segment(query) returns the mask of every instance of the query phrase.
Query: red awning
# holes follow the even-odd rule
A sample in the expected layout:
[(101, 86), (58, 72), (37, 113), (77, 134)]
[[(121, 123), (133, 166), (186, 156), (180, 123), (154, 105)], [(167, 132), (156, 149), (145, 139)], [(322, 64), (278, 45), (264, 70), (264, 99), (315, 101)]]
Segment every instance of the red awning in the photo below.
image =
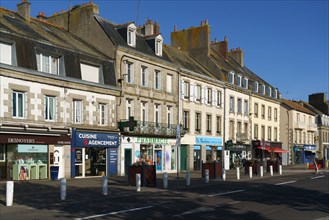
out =
[(263, 148), (262, 146), (259, 146), (256, 148), (263, 149), (270, 152), (273, 151), (275, 153), (289, 153), (289, 152), (288, 150), (284, 150), (280, 148), (276, 147), (267, 147)]

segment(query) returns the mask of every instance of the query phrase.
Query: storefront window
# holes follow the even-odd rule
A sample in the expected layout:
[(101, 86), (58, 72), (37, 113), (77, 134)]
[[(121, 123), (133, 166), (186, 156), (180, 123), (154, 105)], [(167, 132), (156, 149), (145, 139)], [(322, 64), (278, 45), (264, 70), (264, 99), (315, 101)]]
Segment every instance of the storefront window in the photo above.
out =
[(7, 150), (8, 150), (7, 155), (9, 172), (10, 176), (13, 180), (21, 180), (38, 179), (42, 179), (47, 178), (48, 168), (47, 169), (48, 161), (48, 145), (31, 145), (19, 144), (17, 145), (8, 145)]
[(176, 148), (177, 147), (173, 146), (171, 148), (171, 170), (175, 170), (176, 168), (175, 164), (176, 162)]
[(144, 161), (148, 164), (152, 165), (154, 160), (153, 157), (153, 146), (151, 145), (141, 145), (141, 148), (140, 159)]

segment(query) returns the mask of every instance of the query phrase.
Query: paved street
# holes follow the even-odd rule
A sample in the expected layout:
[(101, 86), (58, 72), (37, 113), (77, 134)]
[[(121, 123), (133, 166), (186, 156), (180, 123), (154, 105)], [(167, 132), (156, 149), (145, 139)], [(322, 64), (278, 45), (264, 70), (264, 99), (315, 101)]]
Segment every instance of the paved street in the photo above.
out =
[(255, 176), (251, 179), (247, 176), (241, 174), (241, 180), (236, 180), (235, 171), (229, 171), (225, 182), (220, 179), (212, 180), (207, 184), (200, 177), (200, 173), (192, 172), (191, 177), (191, 186), (185, 186), (184, 173), (180, 174), (180, 183), (178, 188), (176, 174), (170, 174), (168, 189), (163, 189), (161, 175), (159, 175), (157, 187), (143, 187), (141, 192), (136, 192), (135, 186), (127, 186), (127, 177), (114, 177), (109, 179), (109, 195), (103, 196), (101, 178), (67, 179), (67, 198), (63, 202), (60, 198), (60, 181), (43, 181), (15, 182), (15, 193), (13, 206), (5, 207), (5, 182), (0, 182), (1, 192), (0, 216), (1, 220), (14, 219), (177, 219), (187, 219), (191, 218), (202, 219), (300, 219), (329, 220), (329, 172), (322, 171), (317, 175), (311, 170), (303, 170), (292, 169), (284, 171), (283, 175), (269, 176), (266, 172), (263, 178)]

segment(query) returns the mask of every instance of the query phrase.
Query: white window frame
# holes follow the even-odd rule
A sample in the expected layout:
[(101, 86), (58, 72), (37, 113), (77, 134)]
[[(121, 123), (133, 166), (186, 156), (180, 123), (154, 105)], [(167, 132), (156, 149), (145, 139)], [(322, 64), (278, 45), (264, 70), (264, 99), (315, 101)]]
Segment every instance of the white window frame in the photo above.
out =
[(210, 114), (206, 114), (206, 131), (207, 133), (211, 133), (212, 131), (212, 115)]
[(249, 101), (245, 99), (244, 102), (244, 115), (247, 116), (249, 115)]
[(133, 83), (134, 81), (134, 76), (133, 67), (133, 63), (131, 62), (126, 62), (126, 82), (129, 83)]
[(0, 63), (1, 63), (9, 65), (13, 65), (13, 44), (8, 43), (0, 42)]
[(155, 42), (155, 54), (158, 56), (162, 56), (162, 51), (163, 39), (161, 35), (157, 36), (159, 37), (156, 37)]
[(258, 94), (259, 90), (259, 84), (256, 80), (254, 83), (254, 92), (257, 92)]
[(202, 86), (198, 84), (195, 86), (196, 90), (196, 98), (195, 101), (200, 103), (202, 99)]
[(195, 132), (197, 133), (201, 133), (202, 126), (201, 119), (202, 121), (202, 117), (201, 112), (196, 112), (195, 115)]
[(128, 24), (127, 31), (127, 43), (129, 46), (136, 47), (136, 26), (134, 24), (130, 24), (129, 26)]
[(237, 109), (238, 107), (237, 112), (238, 114), (242, 114), (242, 100), (243, 99), (239, 98), (237, 100)]
[(172, 93), (173, 91), (173, 75), (171, 74), (167, 74), (166, 83), (167, 87), (166, 85), (166, 92), (168, 93)]
[[(47, 94), (44, 98), (44, 119), (47, 121), (55, 121), (57, 118), (57, 97), (53, 96), (49, 96)], [(51, 107), (52, 106), (49, 106), (51, 100), (51, 102), (53, 102), (52, 110)], [(53, 115), (52, 117), (50, 116)]]
[(171, 106), (167, 106), (167, 119), (168, 129), (173, 123), (173, 107)]
[(234, 113), (235, 111), (235, 109), (234, 96), (230, 96), (229, 111), (230, 113)]
[(189, 111), (183, 111), (183, 128), (185, 131), (189, 131)]
[(108, 105), (104, 103), (100, 103), (98, 104), (99, 110), (99, 125), (106, 126), (108, 123)]
[(232, 72), (227, 73), (229, 74), (229, 78), (228, 76), (229, 80), (229, 83), (234, 84), (234, 75), (236, 75)]
[(248, 78), (244, 77), (242, 83), (242, 87), (246, 89), (248, 89)]
[(222, 92), (219, 90), (217, 90), (216, 92), (217, 96), (216, 94), (216, 101), (215, 99), (216, 105), (217, 107), (221, 107), (222, 99)]
[(210, 105), (211, 105), (213, 100), (212, 99), (212, 94), (213, 96), (212, 92), (212, 88), (207, 88), (207, 103), (205, 104)]
[(143, 124), (144, 126), (145, 124), (148, 120), (147, 104), (147, 102), (141, 102), (141, 120)]
[(216, 119), (216, 134), (220, 135), (221, 133), (221, 116), (218, 116), (217, 114)]
[(148, 82), (148, 76), (147, 71), (148, 73), (148, 68), (145, 66), (141, 66), (141, 86), (143, 87), (147, 87), (148, 83), (147, 80)]
[(82, 124), (83, 120), (83, 104), (82, 100), (74, 100), (73, 103), (73, 123), (78, 124)]
[(134, 116), (134, 109), (133, 100), (131, 99), (126, 99), (126, 119), (129, 120), (129, 116), (130, 117)]
[[(26, 118), (27, 114), (27, 101), (26, 92), (16, 91), (12, 91), (12, 117), (15, 118), (19, 118), (21, 119)], [(21, 96), (21, 101), (19, 100), (19, 96)], [(19, 106), (21, 106), (21, 110), (20, 112)]]
[[(55, 75), (59, 75), (59, 57), (53, 57), (50, 55), (37, 52), (36, 57), (37, 55), (37, 68), (39, 72), (43, 72)], [(55, 66), (51, 63), (55, 60), (56, 61), (56, 65)], [(56, 68), (54, 72), (53, 66), (54, 67)], [(48, 65), (45, 64), (49, 63), (48, 64)]]
[(161, 71), (157, 70), (155, 70), (154, 73), (154, 88), (157, 90), (161, 90)]
[(242, 79), (241, 75), (237, 75), (237, 86), (241, 87), (241, 83), (242, 83), (241, 79)]
[(156, 126), (158, 127), (161, 122), (161, 105), (159, 104), (155, 104), (154, 107), (154, 121)]

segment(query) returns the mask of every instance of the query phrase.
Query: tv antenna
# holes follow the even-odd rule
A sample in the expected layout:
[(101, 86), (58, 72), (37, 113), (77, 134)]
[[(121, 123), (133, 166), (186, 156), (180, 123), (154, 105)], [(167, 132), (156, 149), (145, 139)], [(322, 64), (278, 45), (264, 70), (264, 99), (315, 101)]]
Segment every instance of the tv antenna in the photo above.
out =
[(139, 12), (140, 4), (140, 0), (137, 0), (137, 9), (136, 22), (136, 26), (138, 26)]

